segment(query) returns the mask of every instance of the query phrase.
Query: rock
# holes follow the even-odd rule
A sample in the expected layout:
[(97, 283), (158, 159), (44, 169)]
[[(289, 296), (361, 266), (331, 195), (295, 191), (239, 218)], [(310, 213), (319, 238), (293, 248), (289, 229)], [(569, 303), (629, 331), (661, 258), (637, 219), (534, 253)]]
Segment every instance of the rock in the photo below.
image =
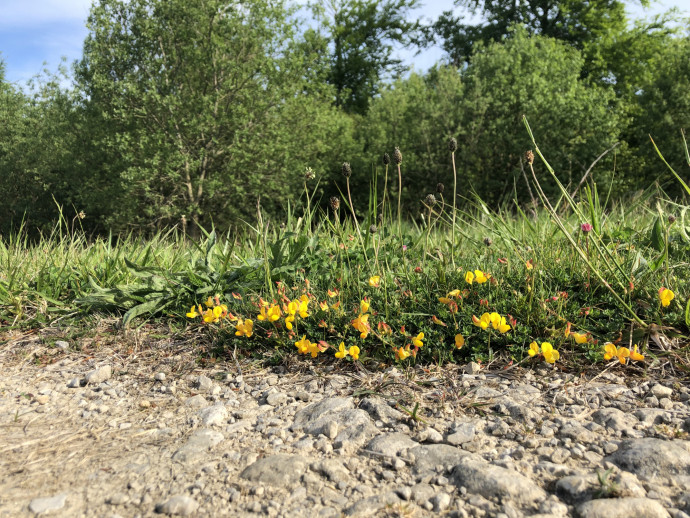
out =
[(631, 428), (638, 423), (638, 419), (634, 416), (624, 412), (616, 408), (604, 408), (597, 411), (592, 415), (592, 419), (597, 423), (601, 425), (609, 428), (615, 431), (622, 431), (626, 429)]
[(419, 442), (426, 442), (436, 444), (443, 442), (443, 435), (438, 431), (435, 428), (427, 427), (420, 432), (417, 437)]
[(636, 518), (668, 518), (671, 516), (658, 501), (645, 498), (616, 498), (614, 499), (597, 499), (586, 502), (577, 507), (577, 513), (580, 518), (628, 518), (633, 515)]
[(175, 462), (188, 463), (194, 462), (204, 457), (205, 453), (223, 441), (224, 437), (222, 433), (208, 429), (200, 429), (195, 432), (188, 440), (186, 444), (176, 451), (172, 458)]
[(342, 462), (336, 459), (325, 459), (321, 461), (311, 464), (311, 470), (321, 474), (334, 483), (344, 482), (344, 483), (349, 485), (351, 476), (349, 471), (345, 467)]
[(80, 378), (76, 377), (73, 377), (67, 385), (68, 388), (78, 388), (81, 386), (81, 382)]
[(624, 470), (649, 479), (657, 477), (667, 480), (674, 475), (690, 475), (690, 443), (680, 440), (670, 441), (652, 438), (644, 438), (640, 439), (629, 439), (621, 442), (617, 451), (604, 459), (611, 462)]
[(187, 407), (192, 408), (202, 408), (208, 406), (208, 402), (204, 396), (200, 394), (187, 398), (184, 403)]
[(194, 383), (194, 387), (201, 392), (210, 392), (213, 387), (213, 381), (205, 375), (200, 375), (195, 379)]
[(67, 341), (59, 340), (55, 342), (55, 346), (65, 351), (69, 349), (69, 344)]
[(156, 504), (155, 509), (156, 513), (171, 515), (188, 516), (192, 515), (197, 511), (199, 504), (192, 498), (186, 495), (176, 495), (162, 503)]
[(302, 475), (306, 472), (308, 465), (308, 460), (300, 456), (295, 456), (284, 454), (276, 454), (258, 460), (243, 470), (240, 477), (249, 481), (259, 483), (263, 483), (271, 486), (284, 487), (293, 487), (299, 480)]
[(433, 497), (429, 500), (432, 505), (435, 512), (442, 512), (446, 510), (449, 506), (451, 502), (451, 496), (444, 492), (440, 492)]
[(129, 498), (127, 494), (121, 493), (115, 493), (106, 499), (106, 503), (112, 505), (123, 505), (129, 502)]
[(366, 450), (376, 453), (382, 454), (389, 457), (394, 457), (404, 450), (418, 446), (418, 444), (407, 435), (402, 433), (395, 432), (393, 433), (383, 434), (376, 437), (369, 442), (366, 447)]
[(112, 375), (112, 367), (109, 365), (105, 365), (87, 373), (84, 378), (85, 384), (97, 384), (101, 383), (110, 379)]
[(446, 442), (454, 446), (456, 446), (470, 442), (474, 439), (476, 432), (476, 426), (470, 422), (456, 424), (453, 428), (453, 433), (450, 433), (446, 438)]
[(465, 487), (469, 493), (476, 493), (488, 499), (497, 498), (502, 501), (509, 501), (520, 507), (534, 507), (547, 496), (545, 491), (528, 478), (516, 471), (489, 464), (482, 459), (473, 456), (464, 458), (452, 469), (451, 480), (458, 488)]
[(43, 405), (47, 404), (50, 400), (50, 396), (46, 395), (37, 395), (34, 399), (39, 405)]
[(373, 420), (381, 421), (385, 426), (390, 426), (405, 419), (406, 415), (391, 406), (386, 402), (380, 398), (376, 397), (367, 397), (362, 400), (359, 405), (359, 408), (367, 412)]
[(344, 398), (336, 397), (334, 398), (326, 398), (318, 402), (309, 405), (296, 413), (292, 424), (291, 429), (296, 430), (305, 428), (328, 414), (337, 413), (354, 408), (354, 403), (352, 398)]
[(673, 394), (673, 390), (660, 384), (655, 384), (651, 389), (651, 393), (658, 398), (669, 397)]
[(481, 366), (475, 362), (471, 362), (467, 364), (466, 364), (463, 370), (466, 374), (475, 375), (479, 373), (481, 369)]
[(585, 475), (572, 475), (561, 478), (556, 484), (555, 488), (558, 495), (568, 502), (575, 502), (592, 499), (596, 491), (600, 487), (597, 476), (593, 474), (587, 474)]
[(225, 406), (221, 403), (209, 407), (201, 410), (200, 410), (198, 414), (201, 419), (202, 424), (205, 426), (221, 425), (228, 419), (228, 412)]
[(666, 418), (666, 413), (663, 409), (649, 408), (643, 408), (635, 411), (633, 415), (641, 422), (647, 425), (651, 425), (658, 424), (665, 422)]
[(598, 436), (574, 420), (571, 420), (564, 423), (557, 434), (561, 437), (569, 438), (573, 441), (585, 444), (596, 442)]
[(62, 493), (51, 497), (32, 499), (29, 505), (29, 510), (36, 514), (46, 513), (52, 511), (58, 510), (64, 507), (68, 494), (69, 493)]
[(475, 455), (446, 444), (432, 444), (430, 445), (421, 445), (408, 450), (408, 454), (415, 458), (413, 470), (417, 473), (423, 473), (432, 471), (439, 465), (457, 465), (463, 458)]
[(162, 372), (159, 372), (154, 375), (154, 380), (160, 382), (162, 382), (166, 380), (166, 374)]
[(288, 397), (286, 393), (280, 392), (269, 394), (266, 398), (266, 403), (269, 405), (274, 407), (286, 403)]
[(151, 405), (150, 401), (146, 400), (140, 400), (139, 403), (139, 407), (143, 409), (146, 409), (151, 407)]
[(373, 496), (360, 500), (343, 511), (346, 516), (353, 516), (360, 517), (371, 516), (375, 514), (381, 509), (385, 507), (393, 506), (401, 501), (397, 494), (391, 491), (382, 495)]

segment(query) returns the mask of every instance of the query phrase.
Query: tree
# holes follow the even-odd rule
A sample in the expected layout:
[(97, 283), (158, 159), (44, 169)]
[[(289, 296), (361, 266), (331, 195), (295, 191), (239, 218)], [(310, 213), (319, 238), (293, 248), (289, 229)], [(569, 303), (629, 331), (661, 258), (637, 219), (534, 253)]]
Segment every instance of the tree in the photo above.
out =
[(394, 45), (409, 46), (414, 43), (419, 25), (417, 21), (410, 21), (406, 19), (410, 10), (418, 6), (420, 0), (388, 0), (381, 2), (374, 0), (328, 0), (325, 4), (321, 2), (310, 4), (321, 27), (327, 35), (321, 36), (330, 43), (330, 71), (327, 81), (334, 86), (336, 91), (336, 105), (343, 107), (347, 112), (365, 114), (371, 99), (378, 93), (383, 78), (388, 74), (398, 74), (402, 71), (401, 60), (393, 57)]
[[(521, 25), (531, 34), (537, 34), (561, 40), (582, 51), (585, 59), (584, 76), (590, 73), (589, 64), (599, 58), (600, 49), (609, 46), (616, 37), (627, 30), (628, 21), (623, 0), (456, 0), (454, 5), (468, 8), (472, 14), (481, 14), (486, 22), (474, 25), (463, 24), (463, 16), (454, 16), (451, 11), (443, 13), (427, 32), (430, 37), (440, 37), (443, 47), (457, 67), (468, 61), (478, 43), (485, 44), (503, 39), (512, 25)], [(638, 0), (645, 7), (650, 4), (650, 0)]]
[(88, 21), (90, 33), (84, 45), (84, 57), (75, 70), (85, 109), (93, 118), (94, 138), (100, 151), (108, 157), (94, 174), (101, 178), (113, 178), (111, 196), (120, 202), (109, 223), (118, 226), (146, 226), (155, 229), (179, 222), (184, 217), (193, 233), (198, 226), (212, 223), (224, 228), (255, 213), (257, 196), (270, 207), (278, 207), (299, 192), (296, 180), (306, 165), (318, 164), (331, 151), (319, 139), (332, 137), (342, 124), (329, 105), (330, 91), (308, 85), (310, 80), (320, 69), (308, 42), (297, 40), (290, 14), (282, 1), (258, 0), (250, 2), (222, 0), (102, 0), (92, 8)]

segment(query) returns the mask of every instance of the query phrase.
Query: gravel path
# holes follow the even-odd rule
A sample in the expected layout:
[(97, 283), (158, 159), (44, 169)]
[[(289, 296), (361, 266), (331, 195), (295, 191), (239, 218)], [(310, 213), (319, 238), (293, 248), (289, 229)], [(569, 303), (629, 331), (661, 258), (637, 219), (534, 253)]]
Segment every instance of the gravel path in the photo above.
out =
[(219, 363), (208, 369), (198, 369), (196, 356), (164, 342), (138, 343), (129, 349), (50, 341), (38, 336), (25, 336), (6, 342), (0, 352), (0, 516), (139, 517), (155, 515), (329, 517), (349, 516), (566, 517), (689, 517), (690, 509), (690, 388), (677, 382), (623, 377), (613, 368), (590, 380), (542, 367), (486, 372), (474, 364), (444, 369), (347, 373), (320, 365), (297, 374), (280, 367), (273, 370)]

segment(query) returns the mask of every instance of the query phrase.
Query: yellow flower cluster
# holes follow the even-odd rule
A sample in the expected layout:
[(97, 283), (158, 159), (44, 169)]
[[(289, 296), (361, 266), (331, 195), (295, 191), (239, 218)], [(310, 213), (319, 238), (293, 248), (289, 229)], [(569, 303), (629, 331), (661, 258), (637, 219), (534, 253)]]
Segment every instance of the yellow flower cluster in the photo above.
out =
[(618, 359), (621, 364), (625, 364), (628, 358), (635, 361), (644, 361), (644, 356), (638, 352), (638, 347), (636, 344), (632, 351), (625, 347), (618, 347), (609, 341), (604, 344), (604, 360)]
[(552, 344), (548, 342), (543, 342), (541, 345), (541, 352), (540, 347), (536, 342), (531, 342), (528, 352), (529, 356), (533, 357), (541, 353), (547, 363), (553, 364), (560, 358), (560, 354), (557, 350), (553, 348)]
[(291, 301), (285, 308), (286, 315), (285, 320), (285, 325), (288, 330), (292, 330), (297, 316), (301, 318), (307, 318), (309, 315), (309, 299), (307, 295), (302, 295), (299, 299)]
[(352, 360), (358, 360), (361, 351), (359, 347), (355, 345), (350, 347), (350, 348), (346, 350), (344, 342), (341, 342), (339, 346), (339, 350), (335, 353), (335, 357), (340, 359), (344, 358), (349, 355), (354, 359)]
[(371, 330), (368, 320), (370, 316), (368, 312), (370, 307), (369, 303), (365, 300), (360, 301), (360, 311), (358, 316), (350, 323), (356, 330), (360, 332), (360, 338), (365, 339), (368, 335)]
[(495, 312), (490, 313), (485, 313), (479, 318), (474, 315), (472, 316), (472, 320), (475, 325), (483, 330), (485, 330), (491, 327), (503, 334), (509, 331), (512, 327), (506, 322), (506, 318)]
[(474, 270), (474, 273), (468, 270), (465, 275), (465, 281), (469, 284), (473, 284), (473, 282), (478, 282), (476, 283), (482, 284), (486, 282), (490, 277), (490, 275), (480, 270)]
[(221, 303), (218, 294), (214, 297), (209, 297), (205, 303), (206, 309), (205, 311), (201, 304), (191, 307), (189, 312), (185, 314), (189, 318), (193, 318), (202, 317), (202, 321), (205, 323), (216, 323), (223, 319), (236, 320), (238, 319), (229, 312), (227, 306)]
[(296, 346), (300, 354), (311, 354), (312, 358), (316, 358), (319, 352), (322, 352), (328, 348), (328, 346), (323, 346), (318, 343), (314, 343), (307, 339), (305, 334), (300, 341), (295, 342), (295, 346)]

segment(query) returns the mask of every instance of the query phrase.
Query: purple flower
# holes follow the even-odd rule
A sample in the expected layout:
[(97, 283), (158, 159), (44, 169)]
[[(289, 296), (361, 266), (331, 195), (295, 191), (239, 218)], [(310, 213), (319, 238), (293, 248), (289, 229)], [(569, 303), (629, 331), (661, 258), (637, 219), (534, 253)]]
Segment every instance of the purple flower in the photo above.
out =
[(581, 230), (586, 233), (590, 232), (593, 228), (592, 224), (588, 223), (585, 223), (581, 224)]

